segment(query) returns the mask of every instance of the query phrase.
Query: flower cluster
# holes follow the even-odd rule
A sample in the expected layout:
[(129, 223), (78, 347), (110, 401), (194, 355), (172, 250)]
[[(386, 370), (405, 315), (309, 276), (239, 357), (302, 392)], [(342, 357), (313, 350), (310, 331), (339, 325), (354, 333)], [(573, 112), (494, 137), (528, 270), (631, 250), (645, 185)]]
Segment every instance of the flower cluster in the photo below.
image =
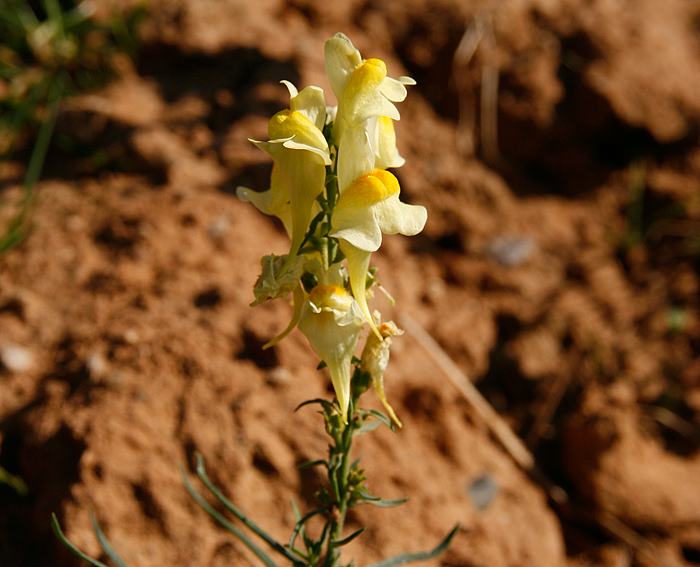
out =
[[(354, 364), (369, 375), (382, 402), (396, 424), (401, 425), (384, 396), (383, 374), (388, 362), (391, 337), (402, 333), (392, 322), (379, 325), (379, 316), (370, 312), (367, 293), (375, 280), (370, 268), (371, 254), (380, 248), (383, 234), (415, 235), (423, 229), (427, 216), (426, 208), (402, 203), (398, 179), (387, 169), (399, 167), (405, 162), (397, 150), (394, 122), (401, 117), (395, 103), (403, 101), (407, 94), (406, 86), (416, 84), (408, 77), (390, 78), (383, 60), (364, 59), (346, 36), (339, 33), (327, 41), (325, 47), (326, 73), (338, 102), (337, 107), (326, 107), (323, 89), (311, 85), (300, 91), (285, 80), (290, 96), (289, 108), (275, 114), (268, 123), (268, 141), (250, 140), (273, 158), (270, 189), (261, 193), (240, 186), (237, 193), (242, 200), (251, 202), (263, 213), (276, 216), (282, 221), (291, 239), (290, 252), (284, 256), (265, 256), (262, 260), (262, 272), (255, 286), (255, 304), (292, 294), (294, 307), (292, 319), (286, 329), (266, 345), (270, 347), (298, 327), (328, 368), (336, 395), (340, 417), (347, 419)], [(360, 360), (353, 358), (364, 327), (369, 327), (370, 332)]]

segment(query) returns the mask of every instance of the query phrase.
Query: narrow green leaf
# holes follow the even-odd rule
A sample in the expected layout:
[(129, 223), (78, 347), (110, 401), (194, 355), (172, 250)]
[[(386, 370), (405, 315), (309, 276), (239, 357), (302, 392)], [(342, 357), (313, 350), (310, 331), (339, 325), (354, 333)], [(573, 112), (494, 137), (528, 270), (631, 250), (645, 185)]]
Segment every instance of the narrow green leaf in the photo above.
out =
[(398, 499), (382, 499), (375, 501), (368, 501), (367, 503), (371, 505), (383, 508), (396, 507), (405, 504), (410, 499), (406, 498), (400, 498)]
[(91, 522), (101, 548), (114, 563), (118, 567), (128, 567), (125, 562), (114, 549), (101, 528), (95, 516), (94, 512), (90, 512), (90, 516)]
[(333, 541), (333, 545), (338, 547), (343, 546), (350, 542), (366, 530), (363, 526), (357, 530), (346, 537), (340, 540)]
[(324, 509), (314, 509), (301, 516), (296, 523), (290, 538), (289, 548), (293, 548), (297, 537), (307, 521), (311, 518), (322, 513), (323, 513)]
[(328, 467), (328, 462), (323, 459), (317, 459), (315, 460), (309, 460), (302, 463), (297, 466), (297, 470), (304, 470), (316, 466), (323, 465)]
[(298, 506), (294, 500), (292, 500), (291, 502), (291, 506), (296, 522), (297, 520), (298, 522), (302, 515)]
[[(293, 544), (289, 546), (291, 552), (297, 555), (301, 558), (307, 563), (304, 564), (309, 564), (309, 557), (308, 552), (313, 542), (307, 535), (304, 527), (302, 526), (299, 532), (304, 542), (307, 553), (304, 553), (296, 548)], [(302, 517), (302, 515), (295, 501), (292, 499), (291, 504), (296, 523), (300, 521)]]
[(183, 467), (181, 473), (186, 490), (195, 501), (202, 508), (228, 531), (238, 538), (247, 547), (268, 567), (276, 567), (275, 563), (268, 557), (266, 553), (253, 542), (240, 530), (226, 518), (209, 504), (191, 484)]
[(281, 544), (276, 541), (262, 529), (245, 515), (242, 511), (223, 495), (223, 494), (211, 481), (207, 475), (202, 454), (196, 454), (196, 472), (201, 481), (225, 508), (259, 537), (265, 541), (270, 547), (291, 561), (297, 562), (298, 560), (292, 553)]
[(294, 410), (295, 412), (304, 407), (309, 405), (316, 404), (316, 403), (320, 405), (325, 409), (328, 409), (333, 404), (327, 400), (319, 398), (307, 400), (298, 405)]
[(370, 432), (375, 430), (381, 426), (383, 422), (377, 421), (368, 421), (356, 430), (356, 434), (362, 434)]
[(460, 524), (456, 524), (448, 534), (436, 547), (429, 551), (403, 554), (368, 566), (369, 567), (393, 567), (409, 563), (428, 560), (436, 557), (446, 551), (452, 540), (460, 528)]
[(385, 499), (364, 493), (360, 493), (361, 499), (358, 503), (364, 503), (378, 507), (382, 508), (386, 508), (399, 506), (407, 502), (409, 498), (391, 499)]
[(371, 410), (366, 410), (369, 414), (379, 420), (390, 429), (395, 432), (395, 426), (391, 419), (387, 415), (380, 411), (375, 409), (369, 409)]
[(54, 533), (64, 546), (76, 556), (85, 561), (94, 567), (109, 567), (103, 563), (88, 556), (66, 538), (62, 531), (58, 520), (54, 512), (51, 515), (51, 525)]

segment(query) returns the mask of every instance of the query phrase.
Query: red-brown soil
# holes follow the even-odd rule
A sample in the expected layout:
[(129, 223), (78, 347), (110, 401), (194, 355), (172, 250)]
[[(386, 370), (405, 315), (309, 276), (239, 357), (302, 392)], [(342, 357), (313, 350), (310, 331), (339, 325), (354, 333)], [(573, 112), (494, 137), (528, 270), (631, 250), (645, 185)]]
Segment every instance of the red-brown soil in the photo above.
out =
[[(57, 136), (72, 139), (81, 152), (69, 152), (57, 143), (50, 154), (29, 239), (0, 260), (0, 349), (25, 348), (31, 364), (0, 366), (0, 465), (27, 481), (28, 497), (0, 486), (0, 564), (4, 566), (78, 565), (50, 534), (49, 513), (56, 511), (70, 539), (93, 554), (100, 553), (88, 519), (92, 509), (114, 545), (132, 567), (254, 565), (248, 552), (195, 506), (182, 485), (179, 469), (201, 451), (212, 477), (242, 508), (283, 541), (293, 527), (292, 498), (308, 509), (319, 477), (295, 466), (326, 451), (320, 417), (311, 409), (292, 411), (303, 400), (331, 393), (304, 338), (296, 332), (268, 352), (260, 346), (285, 325), (290, 311), (284, 304), (249, 309), (260, 255), (286, 250), (281, 228), (233, 196), (237, 184), (265, 189), (271, 166), (245, 138), (265, 136), (267, 117), (286, 103), (281, 79), (328, 88), (323, 72), (322, 42), (337, 30), (347, 33), (365, 54), (385, 58), (393, 75), (409, 73), (419, 81), (401, 110), (399, 146), (408, 163), (398, 173), (406, 200), (429, 207), (426, 231), (414, 239), (390, 237), (376, 259), (382, 282), (397, 299), (397, 309), (422, 323), (534, 451), (543, 478), (527, 476), (489, 435), (488, 428), (409, 334), (397, 340), (387, 380), (388, 394), (405, 425), (398, 435), (384, 429), (360, 440), (358, 448), (375, 494), (412, 498), (402, 509), (361, 508), (350, 522), (368, 528), (347, 550), (359, 566), (399, 552), (429, 548), (458, 521), (463, 526), (447, 554), (430, 565), (489, 567), (700, 565), (700, 249), (700, 2), (542, 0), (373, 2), (153, 0), (138, 62), (122, 64), (122, 76), (102, 91), (70, 100), (62, 109)], [(498, 73), (498, 156), (479, 146), (471, 153), (469, 109), (478, 107), (482, 78)], [(485, 34), (473, 58), (453, 64), (455, 48), (476, 21)], [(497, 488), (490, 502), (478, 508), (468, 489), (485, 476)], [(548, 481), (563, 487), (570, 499), (565, 505), (547, 501)], [(2, 178), (5, 198), (18, 194), (12, 170)]]

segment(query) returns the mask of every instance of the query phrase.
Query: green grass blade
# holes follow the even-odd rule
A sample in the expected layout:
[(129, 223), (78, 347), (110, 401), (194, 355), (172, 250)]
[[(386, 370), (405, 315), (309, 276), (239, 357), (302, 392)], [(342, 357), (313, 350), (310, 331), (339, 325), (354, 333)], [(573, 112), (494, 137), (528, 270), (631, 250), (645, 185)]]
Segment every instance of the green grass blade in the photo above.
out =
[(30, 158), (24, 182), (24, 186), (33, 188), (40, 176), (57, 118), (59, 104), (63, 94), (65, 79), (62, 75), (56, 77), (49, 90), (48, 99), (48, 109), (47, 116), (40, 128), (35, 145)]
[(185, 488), (198, 505), (202, 508), (228, 531), (238, 538), (243, 544), (251, 550), (266, 567), (276, 567), (275, 563), (268, 557), (266, 553), (253, 542), (247, 536), (220, 513), (210, 505), (192, 485), (189, 480), (183, 468), (181, 472)]
[(20, 496), (26, 496), (28, 492), (28, 488), (26, 484), (23, 479), (18, 476), (12, 474), (7, 471), (2, 467), (0, 467), (0, 484), (4, 484), (10, 487)]
[(459, 529), (459, 525), (457, 523), (449, 533), (436, 547), (429, 551), (403, 554), (368, 566), (369, 567), (393, 567), (415, 562), (428, 560), (436, 557), (441, 554), (446, 550)]
[(66, 538), (61, 529), (56, 515), (52, 512), (51, 521), (52, 528), (56, 536), (66, 548), (72, 552), (76, 556), (85, 561), (94, 567), (109, 567), (101, 562), (90, 557), (73, 544)]
[(200, 454), (196, 454), (196, 473), (202, 482), (224, 507), (259, 537), (265, 541), (269, 546), (289, 560), (298, 563), (298, 559), (286, 548), (281, 544), (276, 541), (243, 513), (240, 509), (224, 496), (222, 492), (212, 483), (206, 473), (203, 458)]
[(64, 83), (63, 77), (58, 77), (51, 85), (49, 89), (49, 100), (47, 116), (41, 126), (32, 152), (23, 184), (23, 195), (20, 211), (10, 223), (6, 231), (0, 238), (0, 254), (9, 250), (21, 242), (24, 238), (27, 224), (34, 198), (34, 190), (41, 173), (56, 122), (59, 106), (63, 91)]
[(112, 560), (116, 567), (127, 567), (126, 563), (119, 555), (112, 546), (100, 526), (93, 512), (91, 512), (90, 517), (93, 528), (99, 543), (106, 555)]

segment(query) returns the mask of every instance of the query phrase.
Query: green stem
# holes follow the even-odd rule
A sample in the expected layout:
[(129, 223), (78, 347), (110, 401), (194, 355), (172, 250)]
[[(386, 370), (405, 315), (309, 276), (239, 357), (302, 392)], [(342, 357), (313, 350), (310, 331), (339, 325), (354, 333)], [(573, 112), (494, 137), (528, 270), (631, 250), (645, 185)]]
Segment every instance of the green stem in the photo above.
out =
[(336, 543), (341, 540), (350, 501), (352, 495), (349, 485), (349, 476), (351, 465), (350, 455), (352, 448), (353, 437), (357, 429), (353, 400), (350, 407), (350, 419), (336, 439), (336, 444), (332, 448), (332, 455), (331, 460), (336, 463), (340, 460), (339, 466), (329, 471), (330, 481), (336, 501), (331, 516), (329, 533), (326, 550), (326, 557), (324, 565), (330, 567), (338, 567), (340, 559), (340, 550)]

